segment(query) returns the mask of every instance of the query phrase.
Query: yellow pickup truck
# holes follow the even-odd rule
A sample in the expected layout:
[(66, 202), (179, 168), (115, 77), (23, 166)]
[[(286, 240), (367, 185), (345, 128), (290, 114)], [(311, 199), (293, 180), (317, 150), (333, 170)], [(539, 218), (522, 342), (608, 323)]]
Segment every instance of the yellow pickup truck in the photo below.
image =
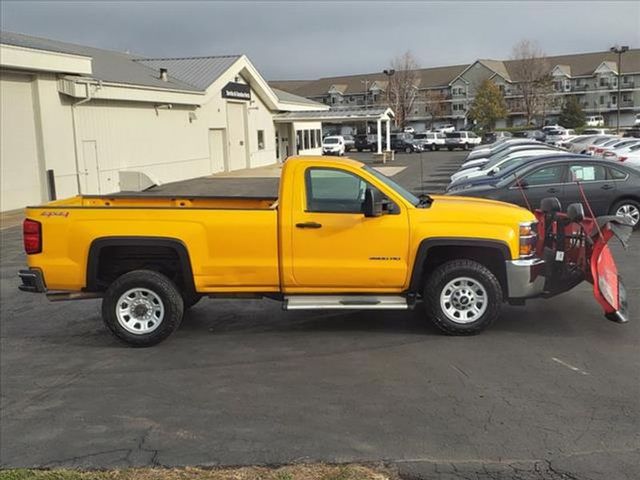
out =
[[(424, 300), (426, 315), (446, 334), (473, 335), (490, 325), (499, 314), (502, 302), (521, 303), (526, 299), (565, 290), (577, 279), (550, 283), (547, 262), (542, 258), (547, 241), (536, 234), (540, 218), (515, 205), (466, 197), (414, 195), (377, 170), (352, 159), (330, 160), (320, 157), (290, 158), (283, 167), (278, 198), (199, 197), (159, 197), (142, 194), (116, 194), (108, 196), (80, 196), (26, 209), (23, 234), (29, 269), (19, 271), (22, 291), (45, 292), (52, 301), (102, 297), (102, 316), (107, 327), (120, 339), (131, 346), (149, 346), (164, 340), (180, 325), (185, 311), (202, 297), (265, 297), (280, 300), (286, 310), (315, 309), (407, 309)], [(625, 313), (616, 307), (611, 315), (623, 320)], [(593, 280), (584, 264), (582, 279)]]

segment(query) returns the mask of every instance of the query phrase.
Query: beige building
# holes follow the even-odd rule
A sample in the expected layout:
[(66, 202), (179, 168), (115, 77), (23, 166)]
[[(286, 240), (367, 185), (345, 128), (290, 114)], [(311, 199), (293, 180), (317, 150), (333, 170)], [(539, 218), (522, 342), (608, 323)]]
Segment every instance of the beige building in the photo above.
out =
[(270, 87), (245, 55), (188, 58), (152, 59), (6, 32), (0, 36), (0, 118), (1, 210), (5, 211), (78, 194), (102, 194), (126, 190), (141, 190), (152, 185), (281, 162), (290, 154), (320, 154), (321, 117), (284, 122), (281, 115), (289, 112), (326, 111), (330, 107)]
[[(620, 109), (620, 124), (624, 127), (633, 126), (640, 115), (640, 49), (632, 48), (622, 55), (620, 69), (618, 73), (617, 54), (610, 51), (553, 56), (546, 57), (547, 72), (553, 84), (553, 90), (548, 96), (549, 108), (536, 114), (535, 123), (553, 123), (557, 121), (563, 103), (567, 97), (575, 97), (587, 116), (602, 116), (605, 126), (616, 126), (618, 106)], [(519, 85), (521, 81), (517, 60), (480, 59), (468, 64), (419, 69), (415, 71), (415, 100), (412, 111), (408, 114), (408, 123), (419, 131), (446, 124), (454, 124), (458, 129), (468, 124), (467, 114), (475, 96), (475, 91), (482, 81), (487, 79), (497, 84), (503, 93), (509, 113), (497, 127), (509, 127), (523, 125), (526, 120)], [(388, 105), (391, 93), (388, 88), (389, 78), (383, 71), (373, 73), (321, 78), (316, 80), (300, 81), (295, 80), (271, 81), (271, 86), (338, 108), (378, 108)]]

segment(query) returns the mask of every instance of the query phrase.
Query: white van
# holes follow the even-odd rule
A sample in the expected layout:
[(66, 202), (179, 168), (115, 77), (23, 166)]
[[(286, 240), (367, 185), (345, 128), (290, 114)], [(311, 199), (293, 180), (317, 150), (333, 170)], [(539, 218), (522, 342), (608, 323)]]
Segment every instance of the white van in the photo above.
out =
[(597, 116), (587, 116), (585, 125), (589, 127), (603, 127), (604, 125), (604, 120), (603, 116), (599, 115), (595, 115)]
[(343, 156), (346, 150), (344, 137), (336, 135), (337, 136), (328, 136), (323, 139), (322, 144), (322, 151), (323, 155), (334, 155)]

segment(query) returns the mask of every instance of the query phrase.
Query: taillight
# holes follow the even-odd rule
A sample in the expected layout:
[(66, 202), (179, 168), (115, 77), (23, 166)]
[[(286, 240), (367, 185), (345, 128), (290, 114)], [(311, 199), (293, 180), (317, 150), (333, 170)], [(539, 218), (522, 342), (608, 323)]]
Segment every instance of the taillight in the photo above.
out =
[(627, 160), (628, 158), (629, 157), (622, 156), (618, 156), (618, 160), (621, 162), (623, 162)]
[(28, 219), (25, 219), (23, 223), (23, 241), (25, 253), (29, 255), (32, 254), (36, 254), (42, 252), (42, 231), (40, 222)]

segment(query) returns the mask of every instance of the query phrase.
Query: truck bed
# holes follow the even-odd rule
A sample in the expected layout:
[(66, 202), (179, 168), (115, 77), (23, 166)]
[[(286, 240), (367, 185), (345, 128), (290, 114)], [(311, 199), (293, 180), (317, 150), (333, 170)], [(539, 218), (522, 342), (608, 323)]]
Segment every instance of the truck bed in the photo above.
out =
[(162, 196), (139, 194), (115, 194), (106, 196), (99, 196), (89, 195), (72, 197), (67, 199), (50, 202), (44, 205), (28, 208), (36, 208), (40, 209), (53, 208), (119, 208), (153, 209), (158, 208), (164, 209), (169, 208), (215, 209), (264, 210), (275, 208), (277, 204), (277, 197), (257, 197), (175, 196)]

